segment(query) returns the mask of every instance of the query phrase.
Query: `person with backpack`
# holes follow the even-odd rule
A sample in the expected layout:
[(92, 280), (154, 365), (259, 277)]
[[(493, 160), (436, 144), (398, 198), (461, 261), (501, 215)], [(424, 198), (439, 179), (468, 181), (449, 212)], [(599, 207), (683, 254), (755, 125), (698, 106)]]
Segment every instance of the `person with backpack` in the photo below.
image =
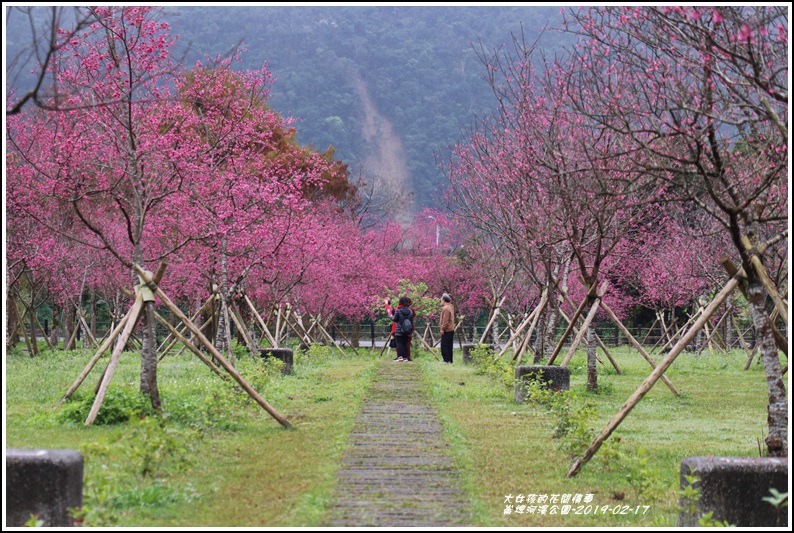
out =
[(392, 316), (392, 321), (396, 324), (395, 333), (397, 356), (394, 360), (395, 362), (410, 361), (410, 356), (408, 349), (408, 343), (413, 334), (413, 324), (415, 313), (410, 307), (410, 300), (406, 295), (399, 299), (398, 305)]

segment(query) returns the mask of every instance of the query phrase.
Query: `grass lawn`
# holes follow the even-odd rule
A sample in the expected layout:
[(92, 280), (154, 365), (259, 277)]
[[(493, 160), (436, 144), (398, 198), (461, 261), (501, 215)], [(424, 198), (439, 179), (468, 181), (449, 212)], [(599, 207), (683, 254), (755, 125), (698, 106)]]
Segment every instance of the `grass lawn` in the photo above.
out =
[[(92, 352), (43, 352), (36, 360), (14, 350), (6, 355), (5, 447), (80, 449), (85, 457), (84, 511), (87, 525), (141, 527), (317, 527), (328, 505), (347, 438), (374, 373), (378, 352), (342, 357), (326, 348), (313, 348), (306, 356), (297, 353), (293, 376), (280, 376), (278, 368), (241, 355), (237, 369), (295, 429), (286, 430), (236, 387), (222, 381), (188, 353), (163, 359), (157, 371), (166, 418), (145, 416), (146, 406), (137, 396), (141, 360), (136, 352), (124, 353), (105, 403), (109, 412), (136, 414), (130, 421), (118, 424), (82, 426), (100, 370), (95, 369), (72, 400), (60, 408), (56, 404), (90, 359)], [(680, 460), (693, 455), (757, 456), (766, 431), (766, 388), (760, 364), (744, 372), (745, 354), (681, 355), (666, 374), (683, 395), (678, 399), (659, 381), (576, 478), (564, 478), (573, 460), (564, 448), (572, 439), (553, 435), (558, 420), (542, 405), (516, 404), (512, 387), (473, 365), (464, 365), (457, 349), (454, 365), (441, 365), (433, 355), (417, 350), (416, 358), (440, 415), (481, 527), (671, 527), (677, 522)], [(578, 353), (571, 363), (572, 421), (579, 405), (590, 404), (584, 437), (589, 442), (648, 375), (652, 368), (636, 352), (622, 349), (612, 352), (625, 374), (599, 364), (601, 393), (587, 393), (584, 353)], [(590, 510), (577, 515), (574, 503), (570, 514), (505, 513), (505, 500), (531, 497), (592, 497)]]
[[(324, 511), (347, 437), (374, 370), (375, 356), (341, 358), (321, 348), (296, 358), (293, 375), (285, 376), (247, 358), (240, 359), (237, 368), (257, 390), (295, 429), (285, 429), (246, 395), (223, 381), (193, 356), (166, 357), (157, 369), (160, 391), (167, 418), (165, 429), (137, 418), (124, 424), (83, 426), (82, 422), (62, 420), (63, 410), (54, 406), (93, 355), (87, 352), (45, 352), (36, 360), (15, 353), (6, 356), (6, 448), (78, 448), (85, 456), (84, 506), (89, 512), (85, 525), (158, 527), (199, 526), (315, 526)], [(135, 396), (140, 373), (140, 356), (133, 352), (124, 354), (103, 406), (129, 405)], [(101, 371), (97, 367), (78, 391), (92, 391)], [(125, 391), (126, 396), (111, 401), (113, 390)], [(146, 463), (155, 465), (146, 477), (141, 473)]]
[[(465, 476), (466, 487), (475, 499), (479, 520), (484, 527), (673, 527), (677, 521), (680, 461), (687, 456), (757, 456), (766, 433), (766, 387), (762, 365), (755, 365), (743, 372), (746, 357), (741, 351), (728, 354), (680, 355), (666, 374), (683, 396), (676, 398), (660, 380), (633, 410), (580, 473), (571, 479), (564, 478), (574, 459), (560, 448), (566, 439), (553, 437), (556, 420), (541, 406), (515, 403), (513, 389), (474, 366), (460, 364), (462, 357), (456, 356), (456, 365), (441, 365), (424, 359), (424, 370)], [(586, 354), (581, 350), (571, 362), (571, 391), (580, 403), (590, 402), (594, 411), (585, 446), (599, 433), (653, 369), (638, 353), (625, 348), (611, 351), (624, 374), (619, 376), (604, 357), (607, 366), (599, 365), (600, 394), (586, 393)], [(593, 495), (589, 508), (583, 501), (567, 514), (516, 512), (517, 495), (525, 506), (530, 495), (561, 498), (565, 495)], [(513, 512), (506, 514), (506, 496), (512, 496)]]

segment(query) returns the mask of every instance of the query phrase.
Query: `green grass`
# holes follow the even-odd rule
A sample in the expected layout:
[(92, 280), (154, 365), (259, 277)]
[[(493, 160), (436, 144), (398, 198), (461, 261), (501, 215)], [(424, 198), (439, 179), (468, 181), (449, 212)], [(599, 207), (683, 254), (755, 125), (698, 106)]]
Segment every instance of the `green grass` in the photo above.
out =
[[(679, 513), (678, 502), (680, 463), (684, 457), (705, 455), (758, 456), (758, 440), (762, 442), (766, 432), (766, 388), (762, 366), (756, 365), (744, 372), (745, 354), (737, 352), (726, 355), (680, 355), (666, 375), (683, 395), (677, 398), (659, 381), (625, 419), (591, 461), (573, 478), (564, 477), (575, 459), (559, 449), (563, 439), (553, 437), (556, 421), (543, 407), (514, 403), (514, 390), (466, 364), (443, 365), (421, 358), (425, 377), (441, 415), (464, 478), (465, 487), (472, 498), (479, 525), (491, 527), (674, 527)], [(618, 376), (613, 368), (599, 365), (601, 394), (586, 393), (585, 353), (579, 352), (571, 362), (571, 389), (576, 398), (593, 403), (596, 412), (587, 441), (588, 445), (650, 373), (650, 365), (635, 352), (620, 348), (612, 353), (624, 373)], [(505, 514), (505, 497), (531, 495), (593, 494), (592, 507), (610, 507), (606, 514), (555, 514)], [(627, 505), (631, 514), (612, 514), (618, 505)]]
[[(304, 357), (296, 352), (295, 374), (288, 377), (243, 356), (237, 368), (274, 408), (295, 426), (287, 431), (243, 393), (214, 374), (188, 353), (164, 359), (157, 371), (166, 418), (163, 426), (137, 414), (124, 424), (83, 426), (81, 415), (70, 419), (63, 414), (91, 401), (90, 394), (107, 359), (101, 361), (66, 408), (55, 405), (92, 356), (90, 352), (44, 352), (34, 360), (15, 350), (6, 355), (6, 446), (16, 448), (65, 448), (82, 450), (86, 459), (84, 505), (89, 512), (85, 525), (137, 527), (320, 527), (331, 498), (334, 482), (352, 425), (374, 374), (378, 352), (340, 358), (338, 352), (320, 349)], [(430, 354), (418, 350), (414, 353), (442, 420), (478, 525), (485, 527), (672, 527), (677, 522), (680, 461), (694, 455), (756, 456), (766, 432), (766, 387), (761, 364), (744, 371), (745, 354), (680, 356), (666, 374), (683, 395), (675, 398), (663, 383), (657, 383), (577, 477), (564, 478), (573, 458), (559, 448), (565, 439), (554, 437), (555, 417), (540, 406), (515, 403), (513, 389), (455, 357), (456, 365), (442, 365)], [(594, 404), (594, 418), (589, 428), (598, 433), (648, 375), (651, 367), (635, 352), (620, 348), (613, 353), (625, 375), (599, 364), (600, 394), (587, 393), (584, 354), (579, 352), (571, 363), (571, 388), (578, 401)], [(628, 515), (598, 514), (504, 514), (506, 495), (593, 494), (593, 506), (649, 506), (648, 512)], [(124, 353), (106, 401), (120, 408), (139, 409), (136, 397), (140, 372), (139, 354)]]
[[(293, 375), (281, 376), (245, 359), (238, 361), (238, 369), (257, 390), (295, 428), (288, 431), (246, 395), (220, 379), (194, 357), (187, 354), (163, 359), (157, 371), (166, 419), (166, 430), (149, 427), (135, 420), (122, 424), (84, 427), (82, 423), (64, 421), (56, 404), (93, 355), (87, 352), (45, 352), (36, 360), (14, 352), (6, 356), (6, 446), (12, 448), (65, 448), (82, 450), (85, 458), (84, 506), (93, 512), (86, 525), (139, 526), (316, 526), (325, 510), (348, 435), (371, 377), (377, 357), (362, 349), (362, 356), (343, 358), (321, 351), (297, 358)], [(132, 351), (123, 355), (110, 389), (135, 396), (140, 373), (140, 356)], [(140, 462), (152, 440), (169, 442), (147, 458), (160, 460), (160, 451), (166, 456), (155, 474), (142, 479)], [(107, 360), (103, 360), (77, 392), (89, 396)]]

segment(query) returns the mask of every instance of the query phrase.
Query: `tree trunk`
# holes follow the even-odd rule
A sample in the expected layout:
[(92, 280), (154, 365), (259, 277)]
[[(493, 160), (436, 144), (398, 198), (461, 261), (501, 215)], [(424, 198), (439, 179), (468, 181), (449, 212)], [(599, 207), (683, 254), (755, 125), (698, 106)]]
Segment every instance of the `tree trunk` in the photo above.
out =
[(76, 309), (71, 303), (67, 303), (64, 310), (64, 350), (75, 350), (75, 336), (72, 335), (75, 329), (75, 323)]
[(724, 331), (724, 339), (726, 346), (726, 350), (730, 351), (734, 342), (734, 333), (732, 325), (732, 320), (730, 320), (732, 317), (732, 307), (728, 306), (728, 316), (724, 321), (723, 325)]
[[(160, 411), (161, 405), (157, 381), (157, 369), (158, 359), (157, 354), (156, 321), (154, 317), (154, 301), (148, 301), (143, 304), (141, 323), (143, 329), (142, 336), (141, 363), (140, 392), (148, 396), (154, 409)], [(135, 261), (144, 270), (143, 252), (139, 241), (136, 246), (135, 255)], [(134, 285), (140, 285), (140, 278), (133, 269), (132, 275)]]
[[(220, 310), (218, 318), (217, 333), (215, 343), (215, 347), (220, 353), (228, 358), (231, 365), (235, 366), (234, 354), (232, 350), (229, 311), (228, 307), (229, 295), (229, 291), (227, 259), (222, 250), (221, 255), (221, 265), (220, 294), (221, 297)], [(222, 245), (224, 251), (226, 246), (225, 237)]]
[[(597, 364), (595, 334), (595, 329), (592, 321), (588, 326), (586, 333), (587, 349), (588, 380), (587, 389), (592, 391), (598, 389), (597, 374)], [(591, 307), (592, 303), (588, 302)]]
[(356, 321), (352, 323), (351, 335), (350, 338), (351, 344), (353, 348), (360, 348), (360, 341), (361, 327), (360, 322)]
[(34, 299), (32, 296), (31, 301), (31, 307), (28, 313), (30, 322), (30, 335), (31, 351), (30, 356), (33, 357), (38, 356), (38, 334), (36, 326), (36, 313), (34, 305)]
[(12, 291), (8, 291), (7, 304), (7, 330), (6, 345), (9, 350), (21, 341), (18, 329), (19, 323), (19, 315), (16, 298)]
[(91, 296), (90, 311), (91, 315), (90, 320), (90, 330), (93, 337), (97, 338), (96, 322), (97, 314), (97, 295), (95, 291), (91, 291)]
[(555, 334), (559, 318), (559, 312), (560, 304), (556, 294), (550, 291), (550, 295), (546, 309), (546, 315), (542, 330), (539, 332), (538, 337), (542, 339), (540, 343), (539, 349), (535, 351), (533, 360), (535, 364), (539, 363), (543, 360), (548, 360), (551, 356), (555, 347)]
[(766, 440), (769, 455), (773, 457), (787, 457), (787, 430), (788, 412), (786, 390), (783, 382), (778, 351), (772, 331), (771, 324), (766, 308), (767, 298), (764, 287), (757, 275), (751, 270), (748, 276), (749, 283), (747, 292), (756, 335), (756, 345), (760, 351), (764, 366), (768, 391), (768, 436)]
[(142, 322), (143, 330), (143, 341), (141, 371), (140, 392), (150, 397), (153, 408), (158, 411), (161, 409), (161, 402), (159, 394), (157, 378), (157, 357), (156, 322), (154, 315), (154, 302), (146, 302), (144, 306)]
[(59, 335), (60, 327), (62, 323), (62, 319), (59, 306), (53, 305), (52, 318), (52, 323), (50, 327), (50, 344), (57, 349), (59, 341)]

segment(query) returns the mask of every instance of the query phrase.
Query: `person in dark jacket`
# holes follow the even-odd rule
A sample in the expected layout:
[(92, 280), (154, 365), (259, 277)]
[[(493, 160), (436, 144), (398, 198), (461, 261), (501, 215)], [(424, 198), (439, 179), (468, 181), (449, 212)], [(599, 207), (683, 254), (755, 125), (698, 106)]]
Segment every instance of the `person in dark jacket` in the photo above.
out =
[[(397, 358), (393, 360), (397, 362), (405, 361), (409, 361), (408, 346), (408, 342), (413, 333), (413, 323), (415, 314), (410, 307), (410, 301), (408, 297), (404, 296), (399, 299), (398, 307), (393, 312), (392, 321), (396, 324), (395, 331)], [(410, 322), (410, 331), (406, 331), (406, 321)]]

